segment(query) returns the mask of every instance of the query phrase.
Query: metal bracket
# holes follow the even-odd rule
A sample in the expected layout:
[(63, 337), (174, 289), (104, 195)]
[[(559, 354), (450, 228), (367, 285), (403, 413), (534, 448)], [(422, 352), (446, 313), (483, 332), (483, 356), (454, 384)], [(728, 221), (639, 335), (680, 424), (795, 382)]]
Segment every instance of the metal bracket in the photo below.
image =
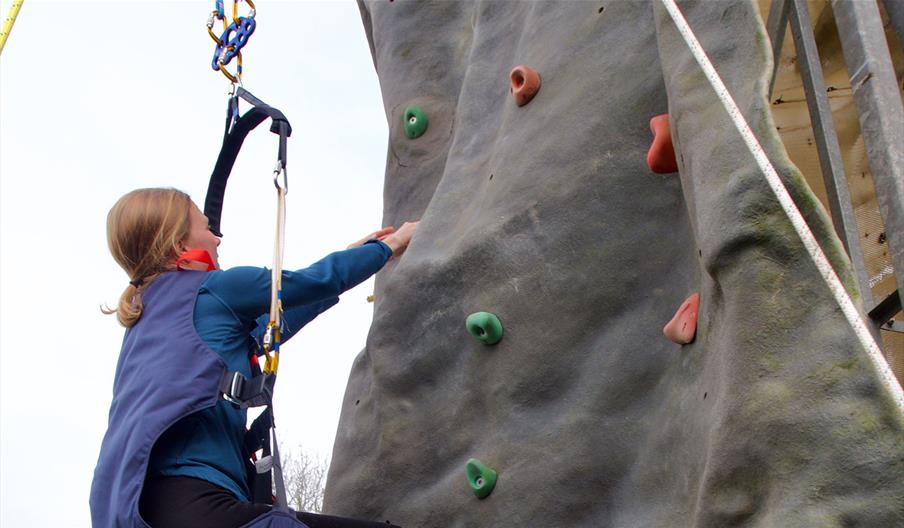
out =
[(901, 300), (898, 291), (895, 291), (874, 306), (869, 312), (869, 318), (882, 328), (886, 330), (886, 325), (891, 322), (893, 317), (902, 310)]

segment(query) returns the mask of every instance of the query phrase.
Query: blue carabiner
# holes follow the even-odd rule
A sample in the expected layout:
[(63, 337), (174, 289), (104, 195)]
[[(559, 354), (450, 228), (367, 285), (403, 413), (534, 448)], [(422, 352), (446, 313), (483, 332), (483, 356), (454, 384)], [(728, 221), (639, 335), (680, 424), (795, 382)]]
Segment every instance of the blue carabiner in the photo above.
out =
[(247, 43), (248, 40), (255, 30), (256, 22), (253, 17), (239, 17), (237, 23), (233, 22), (224, 30), (216, 47), (212, 62), (212, 69), (218, 72), (220, 64), (228, 64), (240, 51)]

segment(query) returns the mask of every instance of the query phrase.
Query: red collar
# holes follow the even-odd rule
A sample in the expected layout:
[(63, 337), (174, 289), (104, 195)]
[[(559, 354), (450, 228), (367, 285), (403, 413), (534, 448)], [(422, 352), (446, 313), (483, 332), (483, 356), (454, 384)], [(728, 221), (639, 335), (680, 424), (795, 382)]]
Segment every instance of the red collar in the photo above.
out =
[(176, 266), (180, 269), (191, 269), (191, 263), (196, 262), (206, 264), (208, 272), (216, 269), (216, 268), (209, 253), (205, 250), (201, 249), (193, 249), (183, 252), (177, 259)]

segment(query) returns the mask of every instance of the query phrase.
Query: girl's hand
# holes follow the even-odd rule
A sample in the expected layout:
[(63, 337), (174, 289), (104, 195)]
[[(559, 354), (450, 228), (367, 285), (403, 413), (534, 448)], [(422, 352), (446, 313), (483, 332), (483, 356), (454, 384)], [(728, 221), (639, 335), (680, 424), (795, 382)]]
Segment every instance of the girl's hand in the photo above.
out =
[(377, 239), (382, 241), (389, 235), (395, 231), (395, 227), (389, 226), (381, 229), (368, 235), (361, 239), (349, 245), (347, 249), (363, 246), (362, 245), (369, 240)]
[(406, 222), (398, 229), (379, 239), (389, 246), (392, 251), (394, 257), (401, 256), (407, 248), (419, 225), (419, 221), (413, 222)]

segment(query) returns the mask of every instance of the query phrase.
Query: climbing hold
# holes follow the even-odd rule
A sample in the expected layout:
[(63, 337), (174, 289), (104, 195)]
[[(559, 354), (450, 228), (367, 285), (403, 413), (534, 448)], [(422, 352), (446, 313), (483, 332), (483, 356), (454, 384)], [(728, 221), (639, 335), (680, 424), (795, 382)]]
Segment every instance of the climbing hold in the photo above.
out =
[(540, 77), (537, 71), (524, 65), (514, 67), (510, 74), (511, 82), (510, 92), (515, 99), (516, 104), (520, 107), (529, 103), (540, 89), (541, 81)]
[(405, 110), (404, 117), (404, 126), (406, 134), (409, 139), (414, 139), (423, 135), (427, 129), (428, 125), (428, 120), (426, 115), (422, 109), (418, 106), (410, 106)]
[(672, 341), (679, 344), (686, 344), (692, 342), (695, 338), (699, 307), (699, 302), (700, 298), (699, 293), (694, 293), (682, 303), (671, 320), (667, 323), (663, 329), (663, 334)]
[(501, 323), (497, 316), (491, 313), (485, 312), (477, 312), (468, 316), (466, 320), (466, 327), (469, 333), (477, 339), (487, 345), (493, 345), (499, 342), (503, 336), (503, 328)]
[(466, 475), (472, 490), (479, 499), (483, 499), (490, 495), (494, 488), (497, 480), (497, 472), (476, 459), (473, 458), (468, 460), (466, 467)]
[(669, 118), (668, 114), (663, 114), (655, 116), (651, 119), (649, 125), (654, 136), (653, 141), (647, 155), (647, 163), (651, 171), (658, 174), (664, 174), (677, 172), (678, 168), (671, 136), (670, 129)]

